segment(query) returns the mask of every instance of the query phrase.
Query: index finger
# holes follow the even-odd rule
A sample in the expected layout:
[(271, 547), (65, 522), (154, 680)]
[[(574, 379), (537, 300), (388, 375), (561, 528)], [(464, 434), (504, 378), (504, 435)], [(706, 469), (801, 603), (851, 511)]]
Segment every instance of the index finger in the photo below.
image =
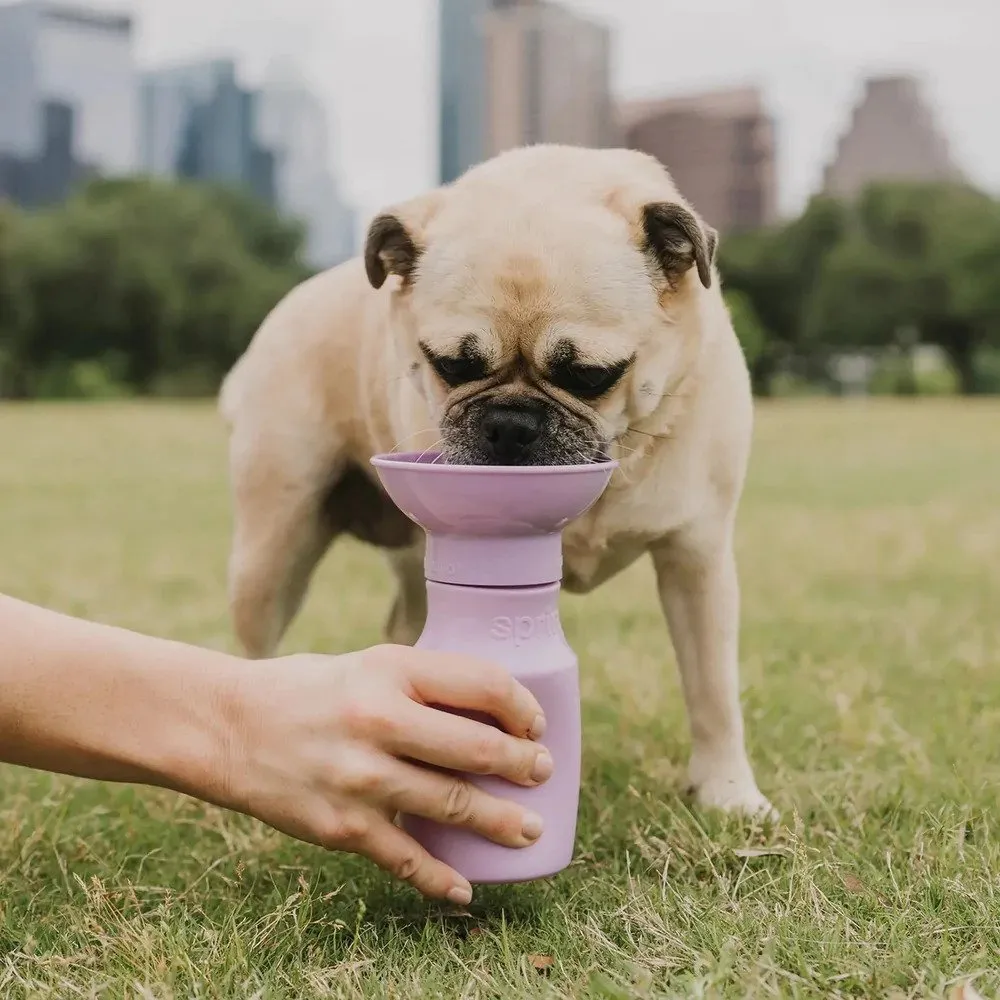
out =
[(510, 734), (537, 740), (545, 733), (545, 718), (541, 707), (532, 693), (498, 664), (462, 654), (408, 648), (404, 668), (406, 677), (412, 687), (411, 696), (427, 705), (482, 713), (491, 717)]

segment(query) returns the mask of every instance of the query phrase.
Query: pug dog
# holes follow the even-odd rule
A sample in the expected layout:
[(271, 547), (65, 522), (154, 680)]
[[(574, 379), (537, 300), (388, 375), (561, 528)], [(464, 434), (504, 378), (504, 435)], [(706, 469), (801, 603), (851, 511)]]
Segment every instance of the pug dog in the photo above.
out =
[(273, 309), (222, 384), (219, 407), (229, 429), (229, 459), (234, 521), (229, 571), (230, 608), (237, 637), (252, 658), (272, 654), (299, 608), (315, 567), (336, 537), (349, 534), (385, 551), (399, 583), (385, 632), (392, 643), (415, 642), (426, 616), (422, 534), (387, 500), (368, 462), (375, 453), (439, 448), (451, 462), (471, 464), (577, 464), (613, 457), (621, 464), (605, 494), (564, 533), (564, 588), (588, 593), (640, 558), (650, 556), (680, 672), (692, 739), (689, 782), (700, 804), (742, 814), (774, 815), (758, 788), (746, 751), (738, 679), (739, 587), (732, 535), (750, 452), (753, 409), (747, 366), (724, 302), (715, 263), (717, 235), (682, 197), (664, 166), (637, 150), (538, 145), (510, 150), (471, 169), (456, 181), (382, 212), (371, 222), (362, 256), (304, 281)]

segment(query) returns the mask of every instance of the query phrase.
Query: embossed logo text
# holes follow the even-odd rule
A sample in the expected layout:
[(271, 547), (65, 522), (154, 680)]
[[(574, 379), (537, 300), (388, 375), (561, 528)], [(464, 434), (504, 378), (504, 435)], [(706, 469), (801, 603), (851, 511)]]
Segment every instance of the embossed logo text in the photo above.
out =
[(493, 618), (490, 631), (491, 637), (499, 641), (510, 641), (519, 646), (535, 638), (548, 637), (557, 637), (560, 633), (560, 623), (558, 611), (553, 611), (535, 616), (498, 616)]

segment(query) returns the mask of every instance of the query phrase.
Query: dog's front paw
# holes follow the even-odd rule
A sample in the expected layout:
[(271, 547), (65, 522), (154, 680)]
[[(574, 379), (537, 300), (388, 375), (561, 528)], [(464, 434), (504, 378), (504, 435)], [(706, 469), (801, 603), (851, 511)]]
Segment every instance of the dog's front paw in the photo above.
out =
[(746, 760), (707, 760), (696, 755), (692, 759), (689, 770), (689, 785), (700, 807), (712, 809), (718, 809), (730, 814), (756, 819), (774, 821), (778, 819), (778, 813), (758, 788), (749, 764)]

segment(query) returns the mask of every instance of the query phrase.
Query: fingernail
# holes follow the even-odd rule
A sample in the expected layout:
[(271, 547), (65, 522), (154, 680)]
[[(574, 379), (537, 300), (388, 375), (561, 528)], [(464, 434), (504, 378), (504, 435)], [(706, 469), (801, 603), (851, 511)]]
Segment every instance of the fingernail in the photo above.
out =
[(552, 775), (554, 768), (553, 760), (548, 750), (544, 750), (537, 755), (532, 772), (532, 778), (537, 782), (542, 782), (546, 780)]
[(541, 834), (543, 830), (543, 821), (540, 816), (532, 812), (526, 812), (523, 817), (522, 822), (522, 832), (524, 837), (529, 840), (536, 840)]
[(544, 715), (538, 713), (534, 720), (528, 734), (531, 739), (539, 739), (543, 736), (546, 729), (546, 721)]
[(472, 892), (471, 887), (467, 886), (456, 885), (449, 890), (447, 894), (447, 899), (455, 905), (466, 906), (472, 901)]

